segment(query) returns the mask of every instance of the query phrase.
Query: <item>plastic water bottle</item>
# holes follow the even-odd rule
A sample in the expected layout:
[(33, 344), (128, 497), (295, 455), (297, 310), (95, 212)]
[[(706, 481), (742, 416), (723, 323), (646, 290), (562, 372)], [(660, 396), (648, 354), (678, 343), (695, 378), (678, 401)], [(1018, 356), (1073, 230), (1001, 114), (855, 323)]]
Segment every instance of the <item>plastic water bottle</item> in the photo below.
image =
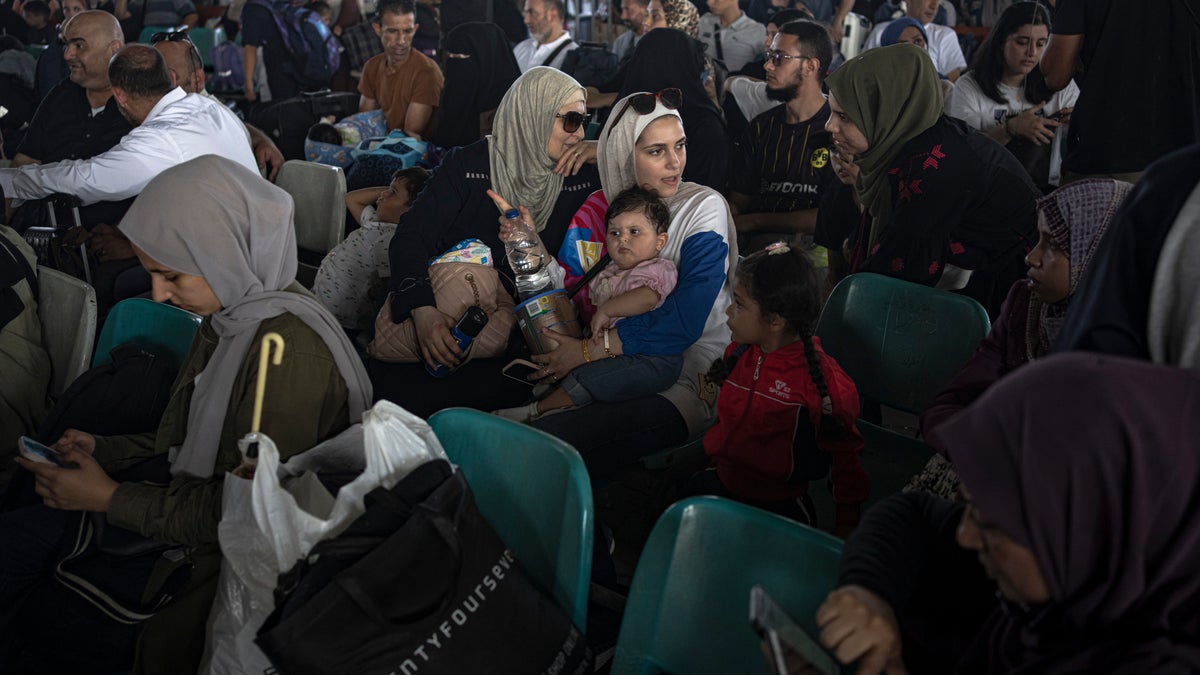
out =
[(505, 243), (506, 255), (511, 268), (516, 276), (516, 285), (519, 298), (523, 300), (553, 288), (553, 282), (549, 274), (547, 255), (535, 229), (521, 218), (520, 212), (516, 209), (511, 209), (503, 214), (511, 228), (511, 235)]
[[(478, 306), (470, 306), (451, 331), (460, 349), (465, 353), (473, 341), (480, 333), (488, 322), (488, 317), (485, 311)], [(435, 369), (426, 364), (427, 371), (434, 377), (443, 377), (451, 373), (452, 369), (443, 364), (439, 363)]]

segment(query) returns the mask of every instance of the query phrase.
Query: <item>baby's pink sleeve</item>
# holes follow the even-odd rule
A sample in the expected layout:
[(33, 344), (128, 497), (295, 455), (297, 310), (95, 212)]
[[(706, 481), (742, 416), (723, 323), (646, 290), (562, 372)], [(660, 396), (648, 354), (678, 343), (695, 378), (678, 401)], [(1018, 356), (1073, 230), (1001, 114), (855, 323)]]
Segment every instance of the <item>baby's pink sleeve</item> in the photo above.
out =
[(659, 294), (659, 299), (655, 309), (661, 306), (668, 295), (672, 292), (676, 285), (678, 277), (678, 271), (676, 265), (670, 260), (663, 258), (657, 258), (644, 262), (629, 271), (624, 285), (627, 290), (645, 286), (650, 288)]

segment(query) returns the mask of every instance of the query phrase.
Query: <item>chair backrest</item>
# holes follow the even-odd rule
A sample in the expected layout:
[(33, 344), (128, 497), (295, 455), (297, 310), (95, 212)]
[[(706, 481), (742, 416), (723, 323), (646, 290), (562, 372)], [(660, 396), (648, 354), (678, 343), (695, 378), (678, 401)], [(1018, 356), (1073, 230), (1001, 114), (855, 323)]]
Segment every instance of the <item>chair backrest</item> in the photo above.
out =
[(585, 629), (593, 543), (593, 500), (590, 482), (580, 455), (568, 444), (536, 429), (475, 410), (452, 408), (438, 412), (428, 420), (451, 461), (460, 466), (473, 492), (481, 512), (534, 580), (557, 600), (581, 630)]
[(59, 271), (38, 265), (39, 288), (38, 311), (45, 345), (52, 364), (51, 395), (57, 397), (81, 374), (89, 368), (97, 321), (97, 303), (94, 289), (84, 281)]
[(341, 168), (299, 160), (289, 160), (284, 163), (277, 177), (276, 184), (292, 196), (295, 204), (294, 217), (298, 247), (319, 253), (326, 253), (342, 241), (345, 222), (346, 206), (345, 202), (346, 188), (345, 176)]
[(880, 275), (863, 273), (848, 276), (835, 287), (821, 314), (816, 331), (824, 350), (831, 355), (855, 382), (860, 395), (896, 409), (915, 414), (922, 412), (954, 377), (990, 330), (990, 321), (983, 307), (972, 298)]
[(767, 672), (766, 661), (748, 617), (750, 590), (755, 584), (763, 586), (800, 627), (816, 637), (815, 612), (836, 584), (841, 542), (830, 535), (767, 512), (719, 497), (697, 497), (678, 502), (666, 511), (654, 527), (639, 560), (626, 605), (611, 672), (615, 675), (664, 672), (696, 675)]
[(134, 298), (117, 303), (110, 311), (101, 330), (92, 362), (92, 368), (111, 362), (111, 350), (120, 344), (131, 342), (141, 350), (170, 360), (176, 370), (181, 367), (202, 320), (200, 316), (174, 306), (142, 298)]

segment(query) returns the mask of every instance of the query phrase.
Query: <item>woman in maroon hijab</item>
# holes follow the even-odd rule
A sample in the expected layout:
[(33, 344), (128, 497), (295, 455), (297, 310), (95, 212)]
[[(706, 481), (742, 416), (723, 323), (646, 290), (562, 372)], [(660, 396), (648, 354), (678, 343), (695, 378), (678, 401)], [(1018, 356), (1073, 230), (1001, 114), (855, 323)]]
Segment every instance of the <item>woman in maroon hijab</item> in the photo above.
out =
[(954, 503), (922, 494), (902, 494), (874, 507), (843, 549), (839, 585), (817, 613), (822, 641), (844, 664), (862, 658), (860, 673), (1200, 673), (1200, 495), (1195, 488), (1200, 478), (1200, 372), (1107, 356), (1077, 353), (1052, 356), (1013, 373), (936, 432), (960, 473), (967, 503)]

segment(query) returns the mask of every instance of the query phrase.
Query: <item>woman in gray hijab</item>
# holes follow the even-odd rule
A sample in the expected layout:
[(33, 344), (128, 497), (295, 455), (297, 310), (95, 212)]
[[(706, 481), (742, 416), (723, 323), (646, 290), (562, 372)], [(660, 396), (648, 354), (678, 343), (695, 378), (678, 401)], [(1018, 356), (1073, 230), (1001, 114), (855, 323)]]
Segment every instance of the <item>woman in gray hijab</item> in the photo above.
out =
[[(79, 430), (67, 430), (54, 447), (78, 468), (20, 462), (36, 474), (37, 492), (45, 502), (0, 516), (0, 540), (8, 553), (0, 554), (0, 624), (20, 626), (28, 608), (56, 606), (59, 613), (93, 617), (86, 627), (73, 622), (71, 634), (97, 634), (105, 638), (71, 651), (88, 662), (84, 668), (57, 664), (54, 669), (86, 672), (105, 664), (117, 670), (140, 626), (113, 622), (70, 593), (54, 592), (51, 571), (63, 552), (54, 535), (79, 526), (78, 510), (104, 513), (108, 528), (122, 528), (160, 544), (181, 545), (192, 565), (186, 584), (171, 590), (175, 602), (144, 625), (142, 657), (161, 649), (171, 664), (158, 672), (193, 672), (203, 646), (205, 618), (214, 593), (220, 560), (217, 535), (224, 475), (243, 461), (237, 443), (251, 428), (261, 339), (268, 332), (278, 333), (286, 343), (280, 364), (269, 368), (263, 397), (261, 431), (273, 439), (284, 458), (309, 448), (347, 428), (371, 404), (371, 386), (356, 352), (332, 316), (293, 279), (297, 269), (292, 200), (288, 194), (240, 165), (210, 154), (169, 169), (150, 182), (120, 225), (152, 279), (154, 300), (167, 301), (204, 316), (156, 432), (134, 436), (98, 437)], [(133, 597), (160, 599), (167, 556), (119, 558), (104, 571), (105, 583), (138, 591)], [(146, 459), (164, 456), (170, 465), (162, 483), (116, 482), (109, 473)], [(21, 638), (39, 658), (66, 658), (45, 646), (63, 638), (61, 626), (52, 623)], [(5, 641), (16, 639), (13, 631), (4, 630)]]
[(525, 207), (550, 252), (560, 247), (572, 215), (599, 184), (595, 165), (587, 162), (595, 144), (582, 142), (588, 121), (582, 85), (554, 68), (536, 67), (519, 77), (505, 95), (496, 111), (492, 134), (479, 141), (451, 150), (400, 222), (389, 248), (391, 320), (400, 323), (411, 316), (426, 364), (367, 362), (377, 397), (386, 398), (423, 417), (449, 406), (466, 406), (487, 410), (515, 405), (529, 395), (529, 387), (500, 375), (506, 358), (472, 360), (442, 379), (428, 375), (424, 366), (457, 366), (461, 353), (450, 330), (461, 317), (444, 314), (436, 308), (428, 270), (429, 261), (464, 239), (478, 238), (488, 245), (502, 278), (511, 277), (497, 227), (497, 206), (487, 194), (489, 188), (514, 207)]

